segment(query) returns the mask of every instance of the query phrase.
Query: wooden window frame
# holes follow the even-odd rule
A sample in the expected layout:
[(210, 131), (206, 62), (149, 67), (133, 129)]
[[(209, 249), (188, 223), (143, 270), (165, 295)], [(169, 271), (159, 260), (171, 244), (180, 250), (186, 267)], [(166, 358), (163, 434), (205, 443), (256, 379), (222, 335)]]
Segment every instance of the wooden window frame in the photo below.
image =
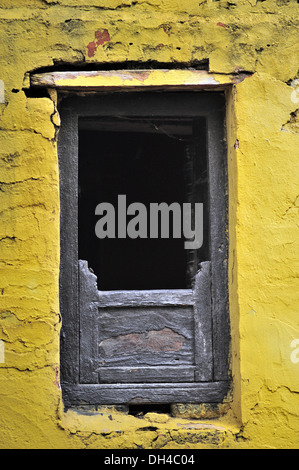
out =
[[(228, 393), (231, 381), (229, 366), (230, 325), (229, 318), (227, 270), (228, 262), (228, 221), (227, 170), (225, 136), (225, 90), (245, 79), (247, 74), (221, 75), (201, 70), (177, 69), (172, 70), (129, 70), (49, 72), (31, 74), (29, 84), (30, 88), (47, 88), (54, 99), (57, 93), (61, 118), (61, 126), (58, 143), (60, 182), (61, 218), (60, 306), (62, 317), (61, 344), (61, 386), (65, 408), (82, 404), (187, 403), (220, 403)], [(205, 336), (207, 349), (199, 348), (195, 354), (205, 356), (208, 349), (212, 354), (207, 368), (203, 363), (197, 370), (198, 382), (162, 383), (100, 384), (94, 379), (97, 366), (97, 324), (96, 319), (99, 303), (102, 307), (123, 304), (118, 292), (110, 293), (98, 291), (96, 279), (84, 261), (78, 261), (77, 218), (78, 136), (77, 129), (79, 116), (98, 116), (97, 105), (110, 93), (109, 106), (111, 115), (111, 103), (116, 103), (119, 96), (125, 92), (132, 102), (146, 92), (159, 91), (160, 104), (166, 94), (175, 92), (180, 98), (189, 96), (184, 109), (179, 108), (174, 95), (172, 109), (178, 116), (184, 115), (205, 116), (207, 124), (207, 143), (210, 208), (210, 261), (201, 264), (193, 290), (169, 291), (166, 296), (158, 293), (149, 297), (146, 292), (139, 292), (138, 296), (128, 293), (126, 301), (133, 307), (143, 305), (167, 306), (174, 309), (183, 304), (192, 308), (200, 326), (199, 333)], [(207, 322), (206, 309), (210, 311)]]
[[(211, 92), (166, 92), (157, 94), (160, 112), (155, 107), (156, 99), (145, 109), (142, 104), (144, 92), (135, 91), (121, 95), (117, 93), (105, 94), (98, 93), (85, 96), (71, 95), (63, 100), (60, 107), (61, 123), (58, 144), (60, 178), (61, 224), (60, 302), (62, 317), (61, 350), (61, 383), (64, 403), (66, 407), (84, 404), (187, 403), (221, 402), (229, 390), (228, 352), (229, 348), (229, 326), (227, 272), (227, 188), (226, 153), (224, 133), (225, 113), (225, 98), (223, 93)], [(190, 305), (194, 310), (196, 323), (200, 328), (195, 335), (198, 346), (195, 354), (201, 357), (197, 370), (198, 382), (162, 383), (98, 383), (97, 363), (98, 357), (98, 308), (124, 305), (124, 295), (118, 292), (111, 293), (98, 291), (95, 277), (84, 261), (78, 261), (77, 219), (78, 135), (78, 121), (79, 117), (110, 116), (116, 111), (127, 116), (170, 116), (205, 117), (207, 121), (207, 142), (210, 208), (210, 235), (211, 261), (202, 264), (193, 290), (172, 291), (167, 294), (159, 293), (139, 292), (137, 296), (133, 291), (126, 294), (127, 306), (170, 306), (175, 310), (177, 305)], [(205, 340), (205, 348), (199, 339), (201, 334)], [(121, 96), (125, 103), (119, 106)]]

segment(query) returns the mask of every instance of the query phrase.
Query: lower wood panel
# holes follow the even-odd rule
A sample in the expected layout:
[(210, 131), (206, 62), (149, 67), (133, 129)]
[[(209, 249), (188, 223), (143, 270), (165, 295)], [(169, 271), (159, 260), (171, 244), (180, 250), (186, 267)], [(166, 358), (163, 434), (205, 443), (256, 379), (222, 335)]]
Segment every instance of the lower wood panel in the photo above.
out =
[(98, 325), (99, 337), (99, 365), (109, 367), (128, 367), (149, 366), (184, 365), (189, 366), (194, 365), (194, 316), (192, 306), (163, 307), (131, 307), (99, 309)]
[(138, 383), (163, 382), (161, 383), (170, 382), (194, 382), (194, 378), (195, 366), (183, 367), (169, 367), (158, 366), (154, 367), (111, 367), (107, 368), (103, 367), (99, 367), (99, 383)]
[(63, 396), (65, 407), (83, 404), (105, 404), (109, 405), (113, 404), (166, 403), (218, 403), (222, 401), (228, 392), (229, 382), (225, 381), (221, 382), (210, 382), (191, 384), (187, 383), (175, 384), (171, 383), (147, 384), (112, 384), (78, 385), (62, 384)]

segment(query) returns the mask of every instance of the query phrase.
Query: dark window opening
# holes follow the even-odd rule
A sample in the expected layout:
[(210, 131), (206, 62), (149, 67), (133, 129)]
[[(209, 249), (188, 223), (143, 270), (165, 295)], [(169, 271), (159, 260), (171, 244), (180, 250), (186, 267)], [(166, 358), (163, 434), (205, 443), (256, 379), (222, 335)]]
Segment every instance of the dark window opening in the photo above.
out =
[[(120, 119), (100, 120), (80, 119), (79, 126), (79, 221), (78, 239), (79, 258), (86, 260), (97, 276), (99, 290), (183, 289), (190, 288), (199, 262), (209, 260), (208, 236), (205, 232), (203, 246), (194, 254), (184, 248), (183, 227), (181, 238), (173, 238), (172, 229), (173, 225), (172, 212), (169, 212), (169, 238), (154, 238), (150, 238), (150, 204), (163, 202), (168, 204), (177, 203), (183, 208), (182, 204), (191, 201), (204, 203), (204, 229), (208, 227), (207, 196), (207, 176), (205, 119), (194, 120), (188, 119), (174, 120)], [(147, 210), (147, 238), (117, 238), (118, 228), (117, 212), (119, 195), (126, 195), (126, 207), (135, 202), (143, 203)], [(95, 207), (102, 202), (111, 203), (115, 209), (115, 218), (116, 238), (99, 239), (95, 234), (95, 224), (100, 217), (95, 215)], [(127, 224), (134, 216), (127, 215)], [(197, 157), (190, 161), (195, 153)]]
[(171, 410), (171, 404), (140, 404), (138, 405), (129, 405), (128, 410), (128, 414), (139, 417), (143, 416), (144, 414), (152, 412), (152, 413), (156, 413), (167, 414), (171, 415), (172, 411)]

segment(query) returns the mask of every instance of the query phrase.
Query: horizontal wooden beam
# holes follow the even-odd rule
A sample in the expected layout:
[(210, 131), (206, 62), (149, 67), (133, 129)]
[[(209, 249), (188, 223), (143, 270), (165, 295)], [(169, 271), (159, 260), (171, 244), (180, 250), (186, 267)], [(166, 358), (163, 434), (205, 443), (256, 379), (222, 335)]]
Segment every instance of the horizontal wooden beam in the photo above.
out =
[(67, 384), (63, 384), (63, 398), (66, 406), (84, 404), (103, 404), (112, 405), (121, 404), (158, 403), (218, 403), (222, 401), (226, 395), (229, 389), (229, 382), (214, 382), (180, 383), (130, 384), (97, 384), (87, 385), (77, 384), (71, 385)]
[(103, 366), (98, 368), (99, 374), (99, 382), (104, 383), (141, 383), (152, 383), (150, 382), (159, 383), (171, 383), (194, 382), (194, 373), (197, 366), (191, 365), (185, 365), (181, 366), (156, 366), (148, 367), (150, 366), (134, 367), (107, 367)]
[(157, 89), (195, 89), (203, 89), (224, 88), (239, 83), (250, 75), (246, 73), (234, 74), (215, 74), (202, 70), (173, 69), (175, 70), (128, 70), (106, 71), (80, 71), (58, 72), (32, 74), (30, 78), (30, 86), (37, 87), (56, 88), (62, 90), (95, 91), (111, 91), (119, 89), (133, 90), (146, 88)]
[(107, 307), (123, 307), (127, 306), (130, 307), (153, 306), (171, 306), (194, 305), (193, 290), (183, 289), (181, 290), (177, 289), (175, 290), (146, 290), (118, 291), (98, 291), (98, 301), (97, 305), (102, 308)]

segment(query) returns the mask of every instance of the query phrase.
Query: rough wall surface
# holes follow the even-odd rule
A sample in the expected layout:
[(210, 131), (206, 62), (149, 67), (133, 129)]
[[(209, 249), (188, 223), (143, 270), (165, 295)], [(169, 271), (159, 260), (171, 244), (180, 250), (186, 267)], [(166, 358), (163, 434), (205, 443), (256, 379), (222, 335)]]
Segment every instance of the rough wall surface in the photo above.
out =
[[(298, 448), (299, 414), (298, 226), (298, 102), (298, 3), (294, 0), (233, 0), (229, 1), (189, 0), (2, 0), (0, 7), (0, 181), (0, 341), (0, 447), (5, 448), (257, 448)], [(206, 63), (213, 74), (249, 72), (250, 76), (227, 92), (227, 130), (229, 185), (229, 274), (231, 333), (231, 362), (233, 388), (227, 412), (216, 418), (202, 411), (185, 416), (183, 412), (175, 417), (149, 413), (142, 419), (113, 410), (64, 412), (59, 383), (59, 335), (61, 324), (58, 296), (59, 256), (59, 182), (57, 152), (57, 137), (60, 123), (54, 93), (34, 94), (29, 87), (29, 73), (42, 70), (102, 68), (126, 67), (126, 63), (145, 67), (195, 67)]]

